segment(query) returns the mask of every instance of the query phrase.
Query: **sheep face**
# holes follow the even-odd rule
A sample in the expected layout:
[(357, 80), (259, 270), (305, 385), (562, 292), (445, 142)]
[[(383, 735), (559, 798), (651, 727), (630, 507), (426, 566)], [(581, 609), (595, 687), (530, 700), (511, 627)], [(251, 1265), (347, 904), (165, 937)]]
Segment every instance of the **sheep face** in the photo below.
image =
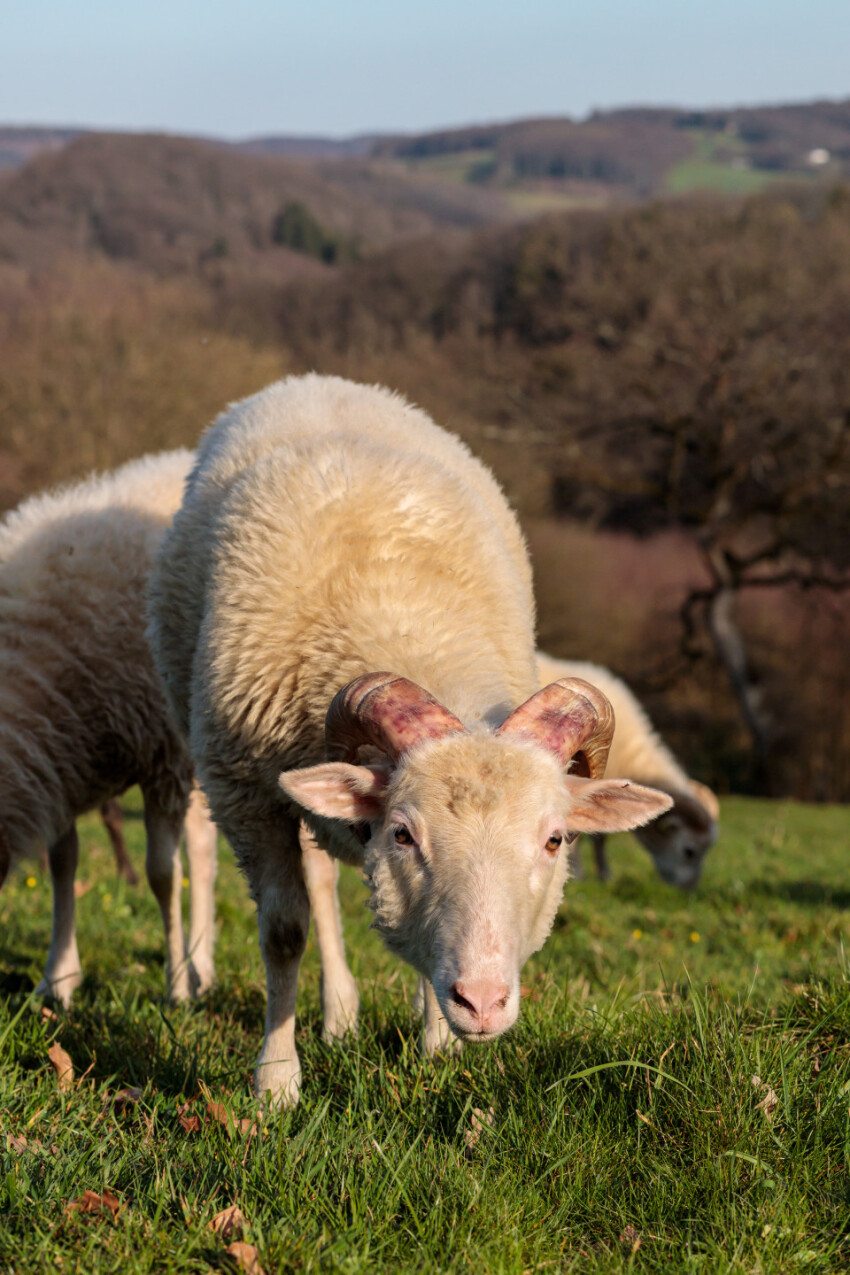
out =
[(718, 833), (717, 823), (705, 806), (691, 794), (676, 790), (670, 792), (672, 807), (658, 818), (635, 831), (635, 835), (652, 856), (657, 870), (664, 881), (682, 890), (689, 890), (695, 887), (699, 880), (707, 852), (716, 841)]
[(281, 786), (304, 809), (322, 817), (370, 824), (363, 860), (376, 927), (386, 944), (431, 982), (450, 1028), (461, 1038), (485, 1042), (514, 1024), (519, 1010), (520, 970), (527, 957), (544, 943), (559, 904), (567, 873), (569, 836), (580, 831), (625, 829), (655, 816), (670, 805), (670, 797), (618, 780), (587, 780), (566, 776), (557, 757), (542, 747), (482, 733), (464, 733), (429, 741), (403, 755), (393, 769), (332, 763), (281, 775)]

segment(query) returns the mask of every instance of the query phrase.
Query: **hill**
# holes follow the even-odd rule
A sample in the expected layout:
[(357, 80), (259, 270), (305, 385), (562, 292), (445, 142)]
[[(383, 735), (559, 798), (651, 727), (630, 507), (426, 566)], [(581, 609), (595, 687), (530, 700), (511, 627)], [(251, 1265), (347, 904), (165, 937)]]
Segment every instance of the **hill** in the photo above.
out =
[[(381, 207), (420, 212), (442, 224), (475, 224), (492, 219), (531, 216), (548, 209), (565, 209), (702, 190), (724, 193), (752, 193), (778, 180), (806, 181), (850, 175), (850, 101), (820, 101), (772, 106), (702, 110), (634, 107), (594, 113), (582, 121), (563, 117), (517, 120), (404, 135), (362, 135), (344, 139), (268, 135), (231, 143), (207, 139), (206, 143), (243, 156), (318, 164), (324, 180), (339, 181), (345, 190), (374, 183)], [(19, 166), (45, 150), (57, 150), (86, 135), (79, 129), (0, 128), (0, 168)], [(128, 145), (145, 140), (126, 134)], [(349, 169), (335, 177), (327, 169)], [(428, 208), (421, 206), (428, 190)]]
[(133, 262), (162, 275), (176, 271), (281, 280), (323, 262), (365, 254), (402, 240), (423, 237), (443, 227), (479, 225), (500, 215), (498, 201), (483, 193), (446, 186), (442, 191), (413, 174), (389, 172), (379, 164), (366, 171), (356, 160), (319, 166), (294, 159), (266, 158), (241, 153), (218, 144), (172, 137), (119, 134), (84, 134), (60, 149), (45, 151), (20, 168), (0, 176), (0, 258), (12, 263), (45, 265), (53, 256), (84, 253)]
[(64, 128), (52, 128), (0, 126), (0, 170), (7, 168), (14, 168), (26, 163), (42, 151), (61, 149), (80, 135), (83, 130)]
[(377, 140), (373, 153), (390, 156), (414, 166), (453, 174), (458, 181), (495, 186), (522, 195), (575, 197), (587, 184), (603, 185), (610, 195), (635, 196), (702, 189), (752, 191), (778, 176), (804, 178), (823, 170), (834, 176), (850, 173), (850, 102), (823, 102), (768, 107), (719, 109), (703, 111), (637, 108), (595, 113), (582, 122), (563, 118), (532, 119)]

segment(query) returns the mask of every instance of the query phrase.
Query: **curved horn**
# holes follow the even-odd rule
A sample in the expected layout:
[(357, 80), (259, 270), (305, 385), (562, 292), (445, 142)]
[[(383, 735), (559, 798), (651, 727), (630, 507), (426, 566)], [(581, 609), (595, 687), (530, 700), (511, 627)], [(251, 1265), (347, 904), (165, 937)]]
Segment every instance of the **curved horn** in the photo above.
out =
[(463, 724), (426, 691), (408, 679), (386, 672), (379, 672), (358, 677), (337, 692), (328, 710), (325, 721), (325, 740), (327, 756), (331, 760), (353, 760), (360, 745), (373, 745), (394, 760), (419, 742), (466, 730)]
[(614, 712), (609, 700), (598, 688), (579, 678), (570, 677), (558, 680), (543, 688), (515, 710), (498, 729), (496, 733), (514, 735), (556, 752), (565, 767), (572, 761), (576, 762), (570, 774), (596, 779), (603, 777), (614, 730)]

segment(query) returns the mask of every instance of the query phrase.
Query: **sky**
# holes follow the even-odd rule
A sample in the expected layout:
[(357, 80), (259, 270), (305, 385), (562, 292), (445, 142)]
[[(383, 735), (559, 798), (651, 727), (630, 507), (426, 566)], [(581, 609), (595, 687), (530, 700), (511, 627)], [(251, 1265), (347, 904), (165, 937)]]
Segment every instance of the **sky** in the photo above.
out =
[(554, 114), (582, 117), (594, 109), (620, 105), (734, 105), (850, 96), (850, 0), (489, 0), (432, 0), (414, 5), (403, 0), (237, 0), (0, 0), (0, 123), (59, 124), (242, 137), (261, 134), (350, 135), (361, 133), (418, 131), (447, 125)]

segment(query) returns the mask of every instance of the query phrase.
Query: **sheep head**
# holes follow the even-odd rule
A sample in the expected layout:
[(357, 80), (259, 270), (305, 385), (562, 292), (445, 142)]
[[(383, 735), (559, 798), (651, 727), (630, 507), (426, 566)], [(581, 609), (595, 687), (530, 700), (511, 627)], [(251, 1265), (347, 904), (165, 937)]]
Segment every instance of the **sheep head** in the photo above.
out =
[(667, 792), (672, 802), (670, 809), (645, 825), (635, 830), (635, 835), (652, 856), (657, 871), (664, 881), (684, 891), (695, 887), (700, 878), (706, 854), (718, 837), (719, 804), (714, 793), (704, 785), (691, 780), (686, 788), (653, 781), (653, 786)]
[[(613, 728), (613, 711), (603, 694), (580, 679), (570, 678), (548, 685), (514, 711), (495, 732), (469, 729), (423, 689), (403, 678), (383, 673), (360, 677), (336, 694), (326, 718), (326, 746), (330, 762), (280, 775), (281, 787), (308, 815), (369, 827), (362, 855), (377, 930), (388, 945), (431, 981), (450, 1028), (461, 1038), (487, 1041), (511, 1026), (518, 1015), (520, 966), (545, 940), (558, 906), (568, 867), (567, 845), (579, 832), (627, 830), (658, 816), (671, 805), (670, 797), (622, 780), (602, 779)], [(353, 764), (360, 747), (380, 750), (381, 760), (365, 765)]]

